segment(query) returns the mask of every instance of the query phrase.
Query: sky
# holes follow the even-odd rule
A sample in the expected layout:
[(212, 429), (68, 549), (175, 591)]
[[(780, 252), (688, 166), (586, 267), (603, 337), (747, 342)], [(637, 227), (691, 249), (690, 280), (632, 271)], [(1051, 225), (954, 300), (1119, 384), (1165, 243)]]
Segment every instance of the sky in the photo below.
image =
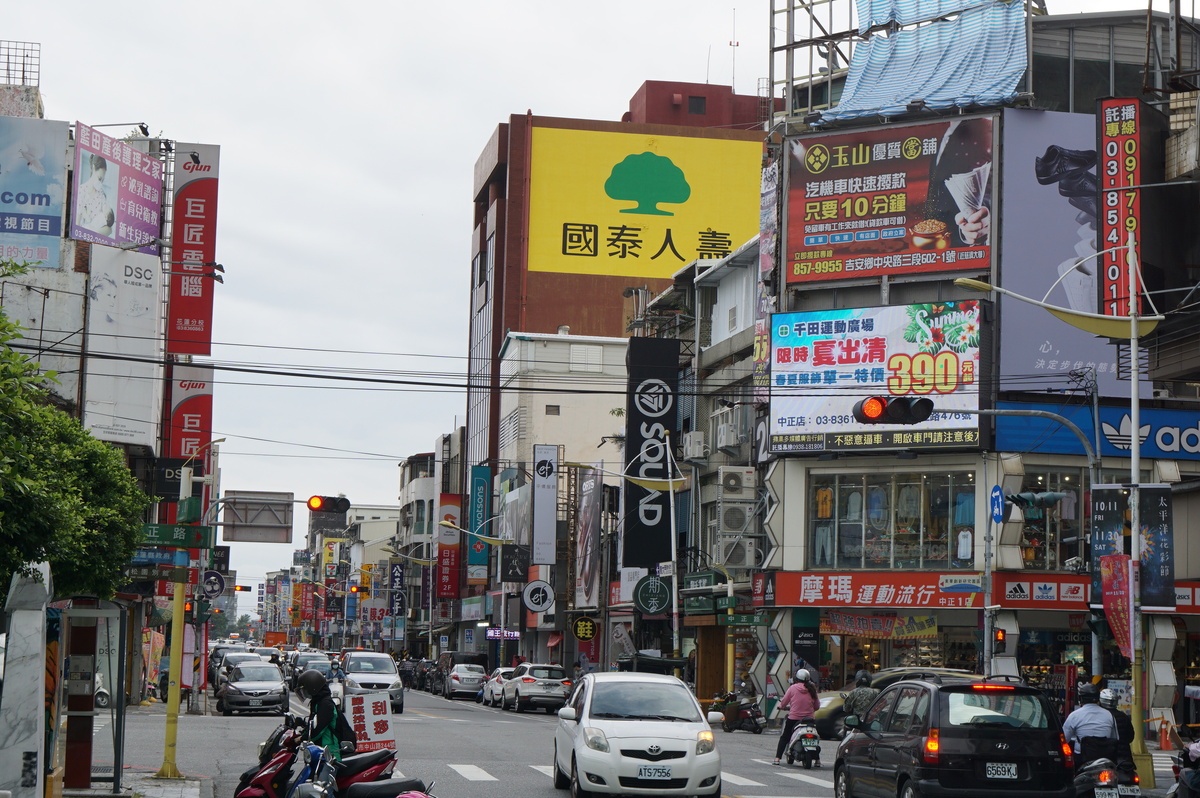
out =
[[(200, 4), (51, 1), (6, 7), (0, 38), (41, 45), (40, 85), (47, 118), (94, 125), (145, 122), (156, 137), (221, 145), (217, 259), (225, 268), (225, 283), (216, 289), (213, 362), (286, 369), (301, 366), (337, 373), (460, 385), (465, 371), (473, 165), (498, 124), (529, 109), (537, 115), (618, 121), (645, 79), (734, 85), (738, 94), (755, 94), (768, 73), (769, 0), (719, 1), (610, 0), (598, 5), (531, 0), (344, 4), (210, 1)], [(345, 494), (356, 505), (397, 504), (399, 464), (406, 456), (433, 450), (436, 438), (464, 423), (465, 397), (461, 389), (345, 384), (227, 373), (214, 386), (214, 438), (227, 438), (219, 447), (222, 489), (291, 492), (301, 501), (311, 494)], [(239, 583), (255, 585), (269, 571), (289, 566), (293, 544), (233, 544), (232, 561)], [(1051, 13), (1146, 8), (1111, 0), (1049, 0)], [(295, 542), (302, 542), (307, 512), (297, 505)], [(100, 128), (113, 137), (129, 133), (131, 125)]]

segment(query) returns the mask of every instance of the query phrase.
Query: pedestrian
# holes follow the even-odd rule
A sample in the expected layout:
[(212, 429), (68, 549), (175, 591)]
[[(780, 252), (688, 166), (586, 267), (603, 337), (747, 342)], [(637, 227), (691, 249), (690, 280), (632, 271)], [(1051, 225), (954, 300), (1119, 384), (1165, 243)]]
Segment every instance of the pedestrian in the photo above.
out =
[[(310, 713), (312, 734), (311, 739), (314, 744), (328, 748), (336, 760), (342, 760), (342, 742), (346, 737), (349, 724), (338, 709), (325, 676), (319, 670), (307, 669), (298, 678), (298, 687), (302, 697), (310, 698)], [(352, 740), (353, 730), (348, 733)]]
[(847, 715), (855, 715), (861, 718), (873, 702), (880, 690), (871, 686), (870, 676), (864, 672), (856, 680), (856, 687), (846, 695), (843, 706)]
[(1067, 742), (1073, 745), (1077, 770), (1100, 757), (1115, 759), (1119, 735), (1116, 721), (1108, 711), (1099, 705), (1100, 690), (1095, 684), (1084, 683), (1077, 690), (1078, 707), (1068, 716), (1063, 725), (1063, 734)]
[(573, 680), (577, 682), (581, 678), (583, 674), (583, 670), (579, 661), (577, 659), (573, 664)]
[[(818, 695), (809, 671), (802, 667), (796, 671), (796, 681), (789, 686), (780, 701), (779, 707), (788, 712), (778, 744), (773, 764), (778, 765), (796, 726), (801, 720), (812, 719), (819, 706)], [(818, 759), (813, 766), (820, 767), (818, 750)]]

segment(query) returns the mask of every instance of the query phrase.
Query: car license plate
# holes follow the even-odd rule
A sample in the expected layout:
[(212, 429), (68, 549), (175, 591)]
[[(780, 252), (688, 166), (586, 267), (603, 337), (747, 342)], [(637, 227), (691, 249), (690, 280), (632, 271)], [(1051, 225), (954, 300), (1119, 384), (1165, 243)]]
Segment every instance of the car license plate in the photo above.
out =
[(1016, 763), (986, 763), (985, 770), (986, 777), (992, 779), (1018, 779)]
[(652, 765), (644, 765), (639, 767), (638, 776), (639, 779), (664, 780), (672, 778), (672, 770), (670, 766)]
[(1094, 791), (1095, 798), (1118, 798), (1118, 788), (1112, 788), (1096, 787)]
[(262, 699), (258, 698), (249, 700), (249, 706), (255, 707), (262, 706)]

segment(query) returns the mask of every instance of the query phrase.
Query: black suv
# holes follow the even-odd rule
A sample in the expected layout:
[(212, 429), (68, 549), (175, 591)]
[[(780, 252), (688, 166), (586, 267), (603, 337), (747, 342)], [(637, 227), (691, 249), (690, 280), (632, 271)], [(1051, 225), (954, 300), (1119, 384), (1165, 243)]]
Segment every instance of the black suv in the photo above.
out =
[(1073, 798), (1073, 756), (1055, 712), (1041, 692), (1018, 681), (990, 679), (982, 681), (948, 678), (939, 680), (901, 681), (883, 690), (861, 718), (853, 715), (845, 717), (847, 735), (838, 748), (834, 765), (836, 797), (917, 798), (921, 796), (979, 798)]

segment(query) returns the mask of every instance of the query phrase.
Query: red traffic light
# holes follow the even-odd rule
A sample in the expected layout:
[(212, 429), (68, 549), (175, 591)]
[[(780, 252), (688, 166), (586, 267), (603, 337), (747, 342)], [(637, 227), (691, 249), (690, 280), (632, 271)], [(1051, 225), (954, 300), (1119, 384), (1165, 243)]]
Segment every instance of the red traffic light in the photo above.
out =
[(309, 498), (307, 502), (308, 509), (313, 512), (334, 513), (344, 513), (348, 511), (350, 507), (350, 500), (343, 496), (339, 496), (335, 497), (314, 495)]
[(251, 591), (251, 587), (247, 586), (235, 585), (233, 589), (234, 591), (247, 592)]
[(854, 409), (855, 419), (863, 423), (878, 423), (886, 412), (887, 408), (886, 400), (880, 397), (870, 397), (857, 403)]
[(351, 593), (358, 593), (360, 590), (360, 586), (356, 585), (351, 585), (349, 591)]
[(934, 410), (933, 400), (927, 398), (906, 396), (871, 396), (861, 400), (854, 405), (852, 413), (855, 420), (864, 424), (914, 424), (926, 421)]

